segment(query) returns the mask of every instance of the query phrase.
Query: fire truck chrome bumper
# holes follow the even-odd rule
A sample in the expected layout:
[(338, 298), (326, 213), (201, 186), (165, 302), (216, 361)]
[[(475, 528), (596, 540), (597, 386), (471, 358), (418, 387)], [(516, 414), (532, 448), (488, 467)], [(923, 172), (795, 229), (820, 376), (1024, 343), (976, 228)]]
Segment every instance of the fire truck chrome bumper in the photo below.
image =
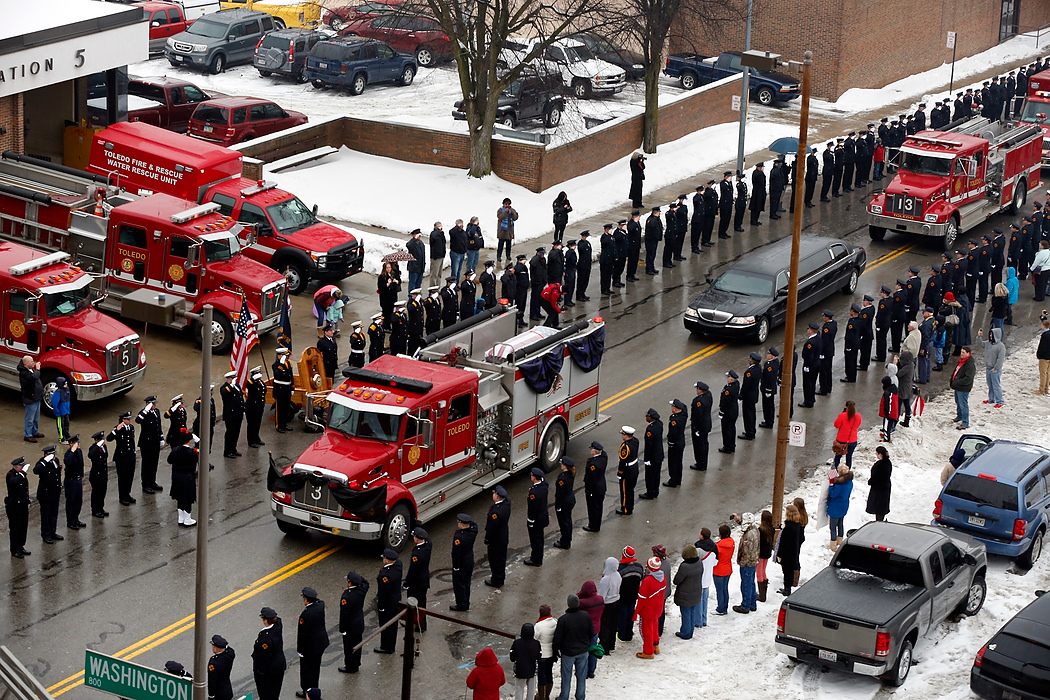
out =
[(868, 217), (869, 225), (884, 228), (889, 232), (898, 231), (903, 231), (919, 235), (945, 236), (946, 223), (932, 223), (869, 213)]
[(144, 366), (118, 378), (100, 384), (74, 384), (77, 401), (92, 401), (119, 394), (130, 390), (142, 380), (147, 368)]
[(382, 535), (383, 523), (352, 521), (312, 512), (305, 509), (281, 503), (271, 498), (271, 509), (275, 518), (293, 525), (304, 527), (351, 539), (376, 540)]
[(259, 320), (256, 325), (257, 332), (261, 334), (268, 332), (278, 326), (280, 321), (280, 315), (278, 314), (268, 318)]

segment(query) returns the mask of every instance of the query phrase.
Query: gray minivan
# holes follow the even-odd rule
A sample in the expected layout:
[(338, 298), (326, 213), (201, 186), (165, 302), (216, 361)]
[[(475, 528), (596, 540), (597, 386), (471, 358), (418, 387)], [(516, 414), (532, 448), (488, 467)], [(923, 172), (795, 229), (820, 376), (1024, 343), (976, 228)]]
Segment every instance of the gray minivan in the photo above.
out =
[(166, 57), (172, 66), (186, 66), (209, 71), (214, 74), (220, 73), (229, 65), (241, 63), (252, 63), (256, 47), (263, 35), (275, 29), (272, 16), (262, 12), (246, 9), (229, 9), (210, 14), (196, 20), (187, 30), (168, 39), (164, 51)]

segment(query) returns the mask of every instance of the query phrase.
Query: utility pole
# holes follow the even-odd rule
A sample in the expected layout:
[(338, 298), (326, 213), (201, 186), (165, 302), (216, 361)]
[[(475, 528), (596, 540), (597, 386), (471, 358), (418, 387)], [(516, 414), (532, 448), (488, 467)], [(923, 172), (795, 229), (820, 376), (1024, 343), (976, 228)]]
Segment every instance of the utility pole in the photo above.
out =
[[(742, 173), (744, 169), (744, 152), (745, 134), (748, 105), (750, 68), (742, 65), (743, 72), (738, 137), (737, 171)], [(752, 20), (753, 0), (748, 0), (745, 36), (745, 51), (751, 51), (751, 36)]]
[[(802, 216), (804, 210), (803, 193), (804, 187), (795, 187), (793, 193), (795, 199), (786, 319), (784, 348), (782, 355), (782, 370), (775, 459), (775, 469), (772, 507), (774, 522), (779, 525), (782, 521), (784, 489), (792, 395), (792, 368), (798, 296), (798, 274)], [(813, 56), (811, 51), (805, 51), (802, 66), (803, 70), (801, 111), (796, 162), (796, 183), (804, 183), (808, 132), (809, 110)]]
[(203, 309), (201, 324), (202, 334), (201, 396), (198, 477), (198, 509), (196, 539), (196, 578), (194, 632), (193, 700), (207, 700), (207, 669), (210, 656), (210, 640), (207, 636), (207, 555), (209, 508), (209, 483), (211, 404), (211, 372), (213, 307), (207, 304)]

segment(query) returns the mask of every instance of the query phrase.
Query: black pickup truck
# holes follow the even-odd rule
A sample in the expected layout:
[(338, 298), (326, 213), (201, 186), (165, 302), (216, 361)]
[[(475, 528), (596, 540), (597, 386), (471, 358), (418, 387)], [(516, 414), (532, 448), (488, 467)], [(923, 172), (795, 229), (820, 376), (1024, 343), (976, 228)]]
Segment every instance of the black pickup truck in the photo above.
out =
[[(555, 127), (559, 125), (566, 105), (562, 96), (563, 82), (560, 73), (528, 70), (501, 93), (498, 99), (496, 122), (506, 127), (515, 128), (521, 121), (542, 120), (546, 127)], [(463, 100), (455, 102), (452, 114), (456, 120), (466, 120), (466, 114), (463, 108)]]

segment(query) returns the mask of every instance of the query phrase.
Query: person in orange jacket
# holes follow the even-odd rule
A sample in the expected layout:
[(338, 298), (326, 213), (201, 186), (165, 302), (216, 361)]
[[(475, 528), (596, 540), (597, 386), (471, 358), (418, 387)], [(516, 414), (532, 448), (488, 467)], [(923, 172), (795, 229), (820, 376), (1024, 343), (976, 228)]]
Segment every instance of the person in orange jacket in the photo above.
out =
[(466, 682), (467, 687), (473, 690), (472, 700), (500, 700), (500, 689), (506, 682), (505, 672), (499, 663), (495, 654), (491, 648), (485, 647), (478, 652), (475, 659), (475, 667), (468, 676)]
[(664, 611), (666, 588), (665, 574), (661, 569), (661, 560), (657, 555), (647, 561), (648, 575), (643, 578), (638, 594), (638, 600), (635, 610), (636, 617), (640, 618), (640, 627), (643, 639), (643, 651), (636, 654), (637, 658), (652, 659), (659, 651), (659, 620)]

